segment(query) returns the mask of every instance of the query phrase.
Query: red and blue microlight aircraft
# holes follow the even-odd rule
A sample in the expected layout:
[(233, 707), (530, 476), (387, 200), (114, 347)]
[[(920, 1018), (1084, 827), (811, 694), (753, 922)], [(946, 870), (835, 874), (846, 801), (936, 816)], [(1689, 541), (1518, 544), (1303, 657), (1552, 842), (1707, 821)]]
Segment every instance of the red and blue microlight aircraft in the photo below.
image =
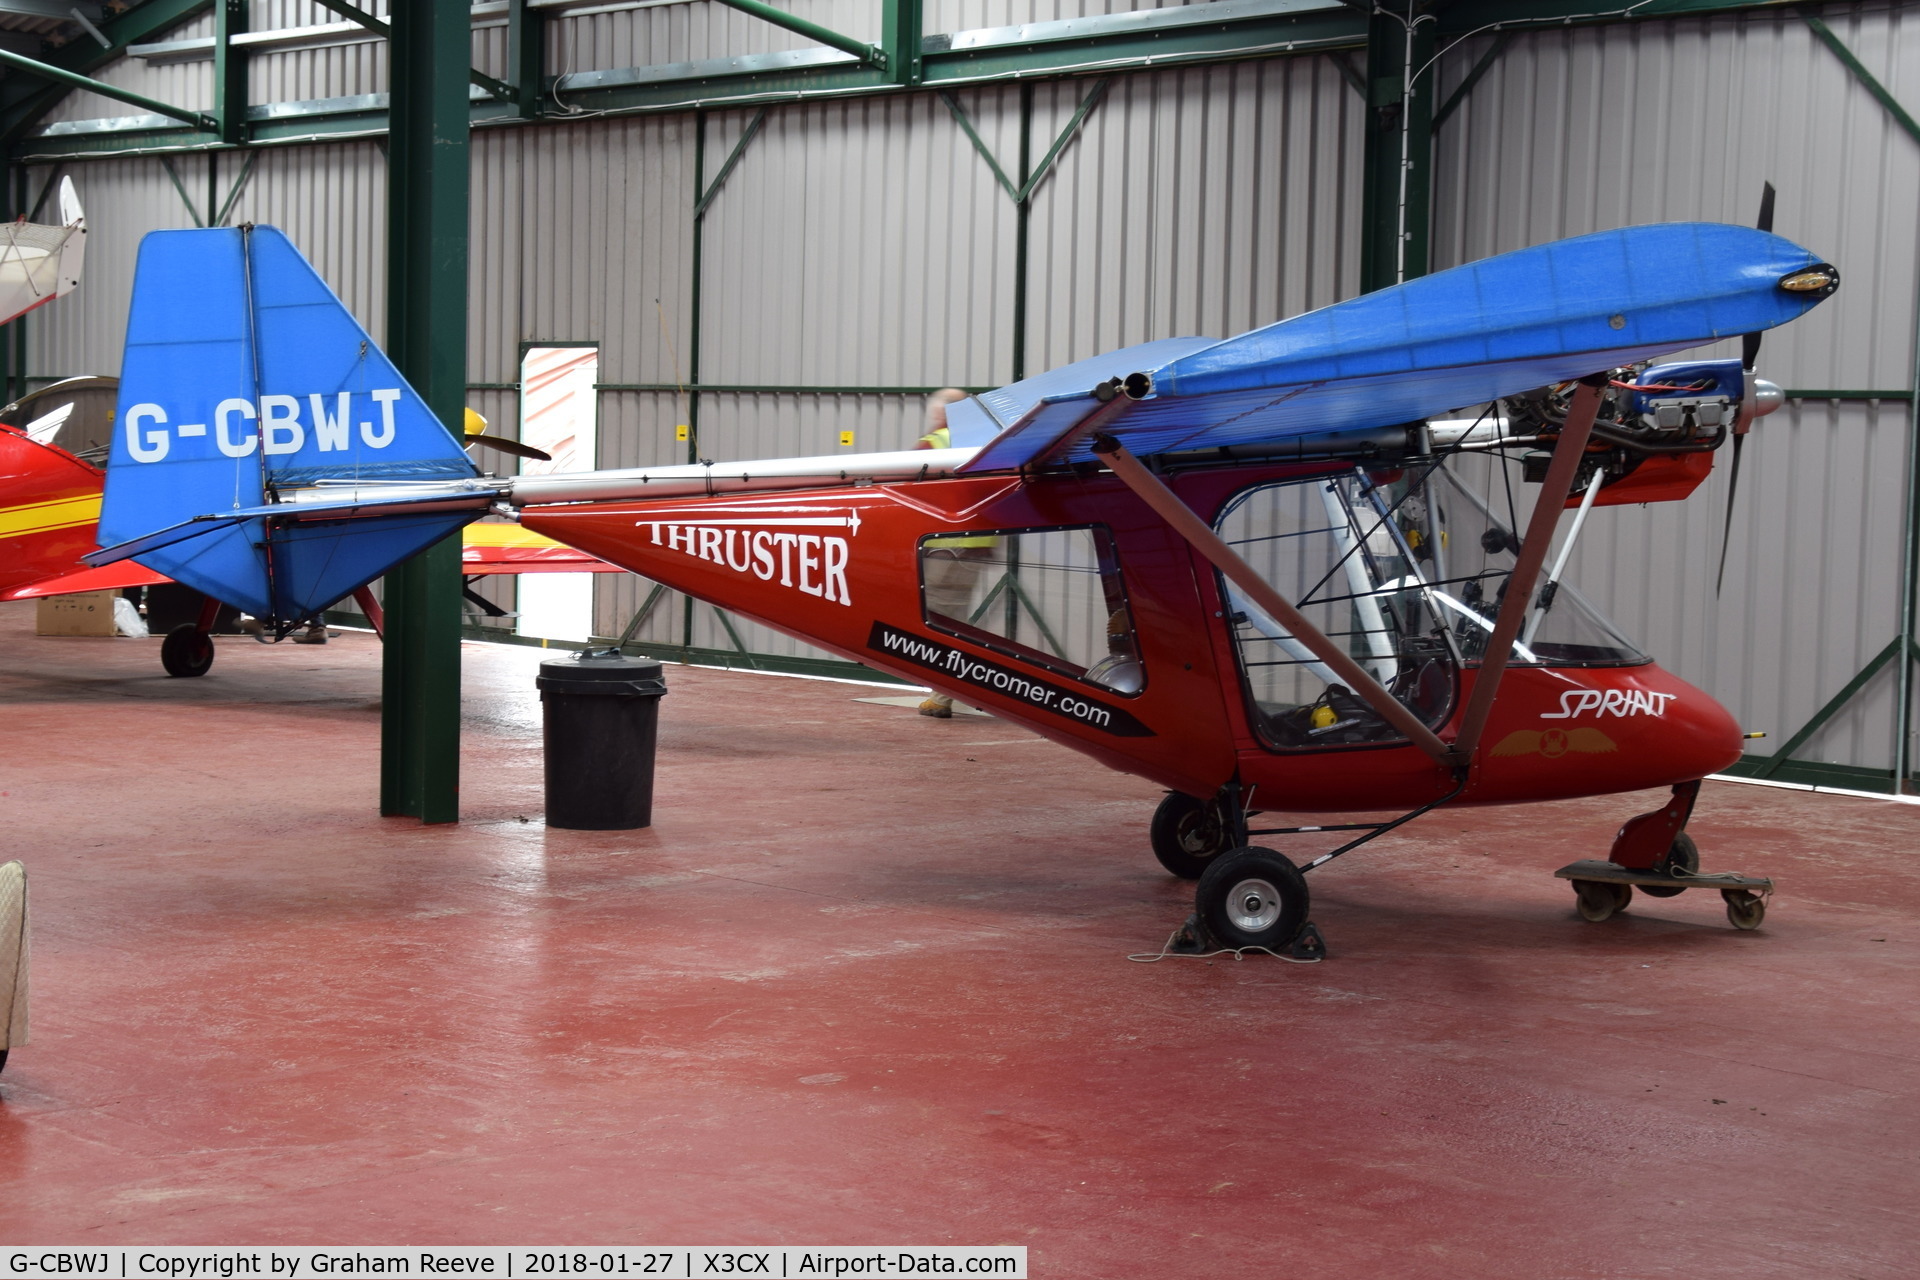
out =
[[(486, 511), (872, 667), (923, 683), (1169, 789), (1153, 823), (1153, 849), (1170, 872), (1199, 881), (1187, 945), (1314, 951), (1306, 873), (1439, 805), (1511, 803), (1672, 787), (1672, 802), (1624, 824), (1607, 858), (1562, 868), (1587, 919), (1604, 919), (1641, 891), (1720, 890), (1737, 928), (1761, 923), (1767, 880), (1703, 873), (1685, 828), (1702, 778), (1737, 758), (1742, 734), (1725, 708), (1656, 665), (1577, 593), (1566, 570), (1592, 507), (1683, 498), (1708, 474), (1713, 452), (1779, 403), (1779, 391), (1752, 374), (1753, 335), (1800, 316), (1838, 287), (1835, 269), (1771, 232), (1715, 224), (1665, 224), (1600, 233), (1502, 255), (1343, 302), (1230, 339), (1178, 338), (1118, 350), (950, 406), (951, 449), (687, 465), (503, 479), (484, 477), (290, 243), (271, 227), (152, 233), (140, 251), (116, 434), (95, 564), (134, 559), (289, 629)], [(1305, 828), (1253, 826), (1262, 813), (1398, 810), (1390, 820)], [(1344, 843), (1301, 864), (1253, 838), (1331, 831)], [(1745, 334), (1748, 358), (1649, 365), (1655, 358)]]

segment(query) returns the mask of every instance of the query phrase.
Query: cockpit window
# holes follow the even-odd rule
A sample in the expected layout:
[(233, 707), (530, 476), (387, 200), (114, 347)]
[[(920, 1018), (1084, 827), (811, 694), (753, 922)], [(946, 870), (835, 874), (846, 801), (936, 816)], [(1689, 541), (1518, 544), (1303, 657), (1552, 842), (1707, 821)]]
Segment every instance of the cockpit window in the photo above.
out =
[(919, 554), (925, 619), (933, 628), (1124, 696), (1142, 693), (1146, 680), (1111, 535), (1101, 526), (933, 535), (921, 540)]
[[(1437, 728), (1452, 710), (1458, 664), (1476, 665), (1485, 653), (1520, 543), (1515, 531), (1538, 490), (1527, 486), (1522, 462), (1465, 454), (1446, 462), (1373, 473), (1362, 468), (1255, 487), (1234, 497), (1215, 522), (1218, 533), (1261, 575), (1423, 721)], [(1256, 726), (1271, 747), (1288, 749), (1397, 741), (1401, 737), (1301, 643), (1222, 578), (1220, 583)], [(1566, 581), (1576, 523), (1566, 518), (1509, 659), (1513, 665), (1561, 666), (1636, 665), (1649, 659)]]
[[(1454, 650), (1419, 564), (1419, 529), (1405, 524), (1382, 480), (1358, 471), (1262, 486), (1240, 493), (1220, 515), (1216, 530), (1264, 579), (1428, 725), (1440, 725), (1452, 707), (1457, 682)], [(1221, 587), (1256, 727), (1269, 746), (1282, 750), (1393, 742), (1403, 737), (1297, 639), (1223, 578)]]

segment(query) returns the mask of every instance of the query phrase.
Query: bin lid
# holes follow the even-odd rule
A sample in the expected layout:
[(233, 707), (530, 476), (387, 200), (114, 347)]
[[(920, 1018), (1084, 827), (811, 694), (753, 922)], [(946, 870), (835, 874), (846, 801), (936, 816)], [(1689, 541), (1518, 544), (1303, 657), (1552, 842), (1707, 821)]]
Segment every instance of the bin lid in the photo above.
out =
[(539, 690), (577, 694), (642, 695), (664, 695), (667, 691), (661, 662), (647, 657), (634, 657), (607, 651), (582, 651), (567, 657), (544, 660), (540, 665), (536, 685)]

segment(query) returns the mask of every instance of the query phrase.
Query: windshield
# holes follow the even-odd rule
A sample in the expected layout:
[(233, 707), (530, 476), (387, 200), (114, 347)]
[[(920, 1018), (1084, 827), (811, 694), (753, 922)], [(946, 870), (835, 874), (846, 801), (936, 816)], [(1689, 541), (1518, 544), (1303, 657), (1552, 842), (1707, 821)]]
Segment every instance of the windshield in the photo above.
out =
[[(1519, 545), (1517, 532), (1539, 486), (1525, 484), (1522, 460), (1482, 454), (1462, 454), (1433, 470), (1408, 471), (1400, 521), (1419, 531), (1435, 600), (1449, 615), (1449, 626), (1463, 661), (1475, 663), (1483, 656)], [(1575, 509), (1563, 514), (1554, 544), (1535, 589), (1534, 600), (1511, 657), (1512, 663), (1550, 666), (1633, 665), (1650, 659), (1566, 580), (1565, 573), (1582, 523)]]
[[(1452, 709), (1457, 664), (1476, 665), (1485, 653), (1518, 549), (1513, 512), (1533, 501), (1518, 462), (1469, 454), (1445, 462), (1372, 473), (1364, 468), (1256, 486), (1233, 497), (1216, 520), (1216, 530), (1259, 574), (1423, 721), (1438, 726)], [(1242, 676), (1258, 727), (1270, 746), (1283, 749), (1393, 741), (1400, 737), (1300, 642), (1223, 577), (1220, 584)], [(1510, 660), (1518, 666), (1636, 665), (1648, 659), (1563, 579), (1580, 520), (1565, 517)]]

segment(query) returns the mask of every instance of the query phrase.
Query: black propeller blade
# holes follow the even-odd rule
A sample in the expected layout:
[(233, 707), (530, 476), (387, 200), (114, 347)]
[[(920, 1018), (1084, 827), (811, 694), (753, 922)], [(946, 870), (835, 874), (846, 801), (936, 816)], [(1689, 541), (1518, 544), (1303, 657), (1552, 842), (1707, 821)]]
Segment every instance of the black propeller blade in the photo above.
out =
[[(1722, 548), (1716, 580), (1716, 597), (1720, 595), (1723, 584), (1744, 443), (1751, 420), (1751, 406), (1743, 404), (1741, 420), (1736, 424), (1729, 475), (1729, 489), (1723, 529)], [(1756, 225), (1757, 230), (1771, 232), (1773, 228), (1776, 192), (1772, 182), (1765, 182)], [(1741, 358), (1743, 370), (1750, 375), (1755, 371), (1763, 333), (1756, 331), (1743, 334)], [(1745, 394), (1752, 396), (1751, 377)]]
[(469, 448), (475, 445), (480, 445), (519, 457), (542, 461), (551, 461), (551, 455), (539, 449), (515, 440), (483, 434), (474, 434), (466, 437), (466, 444)]
[(1736, 496), (1745, 434), (1734, 434), (1732, 443), (1733, 450), (1729, 474), (1729, 489), (1724, 521), (1722, 547), (1716, 579), (1716, 598), (1720, 595), (1723, 586)]

